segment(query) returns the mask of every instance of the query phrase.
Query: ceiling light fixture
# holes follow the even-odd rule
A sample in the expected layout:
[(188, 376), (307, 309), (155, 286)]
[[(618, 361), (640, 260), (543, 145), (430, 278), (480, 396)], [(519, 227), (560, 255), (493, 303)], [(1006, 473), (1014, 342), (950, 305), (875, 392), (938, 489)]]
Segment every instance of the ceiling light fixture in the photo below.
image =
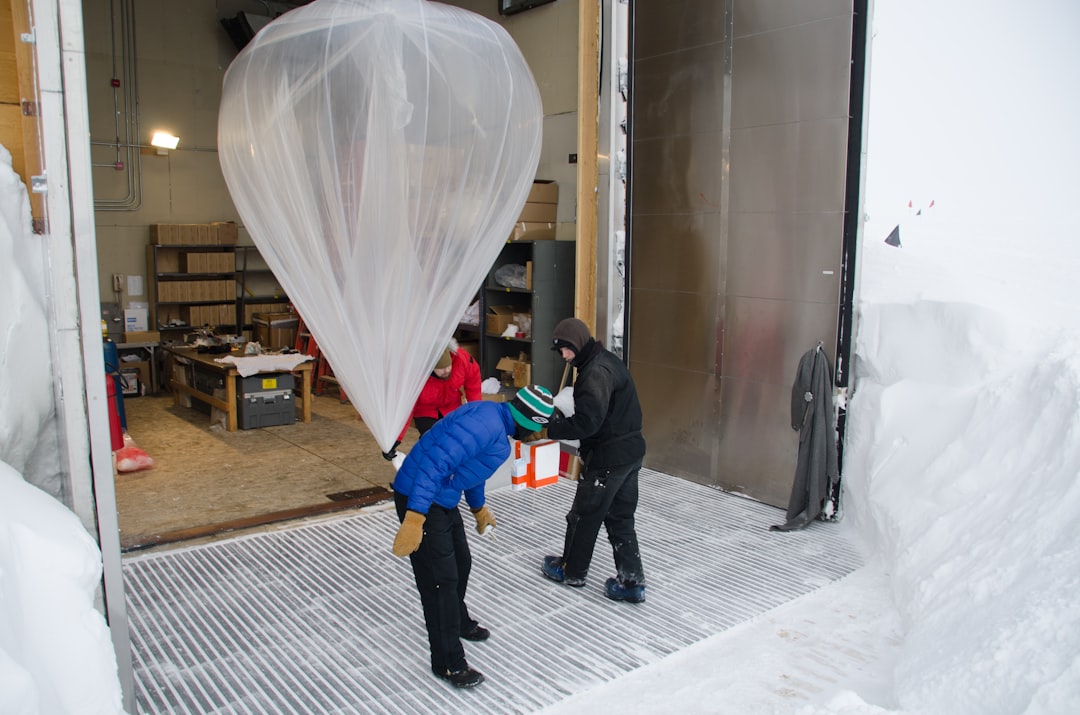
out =
[(153, 135), (150, 142), (152, 146), (158, 147), (158, 154), (167, 156), (168, 150), (175, 150), (179, 142), (179, 137), (170, 134), (166, 132), (156, 131)]

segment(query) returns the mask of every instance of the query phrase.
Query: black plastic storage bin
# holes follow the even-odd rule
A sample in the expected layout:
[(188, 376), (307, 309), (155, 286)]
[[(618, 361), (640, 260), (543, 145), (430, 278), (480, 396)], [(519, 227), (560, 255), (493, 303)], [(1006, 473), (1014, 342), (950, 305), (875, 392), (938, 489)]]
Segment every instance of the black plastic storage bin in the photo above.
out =
[(295, 402), (293, 395), (295, 380), (291, 373), (266, 373), (241, 378), (237, 396), (238, 410), (238, 425), (240, 429), (251, 429), (292, 424), (296, 422)]
[[(224, 400), (225, 377), (219, 373), (200, 367), (196, 364), (194, 368), (192, 377), (195, 389), (210, 396), (214, 396), (216, 391), (219, 391), (220, 399)], [(197, 399), (191, 399), (191, 407), (202, 414), (211, 415), (212, 411), (211, 405)]]
[(271, 392), (254, 393), (238, 396), (238, 425), (240, 429), (250, 429), (293, 424), (296, 420), (295, 403), (291, 389)]

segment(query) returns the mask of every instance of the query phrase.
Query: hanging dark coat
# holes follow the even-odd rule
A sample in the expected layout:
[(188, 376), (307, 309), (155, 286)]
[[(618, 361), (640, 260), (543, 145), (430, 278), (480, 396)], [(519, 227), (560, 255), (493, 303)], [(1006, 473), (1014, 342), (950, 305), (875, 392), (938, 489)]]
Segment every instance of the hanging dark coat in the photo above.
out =
[(820, 345), (801, 356), (791, 396), (791, 422), (793, 429), (800, 432), (795, 476), (786, 514), (787, 523), (770, 528), (783, 531), (801, 529), (819, 516), (839, 476), (836, 432), (834, 428), (831, 401), (833, 388), (831, 367), (824, 350)]

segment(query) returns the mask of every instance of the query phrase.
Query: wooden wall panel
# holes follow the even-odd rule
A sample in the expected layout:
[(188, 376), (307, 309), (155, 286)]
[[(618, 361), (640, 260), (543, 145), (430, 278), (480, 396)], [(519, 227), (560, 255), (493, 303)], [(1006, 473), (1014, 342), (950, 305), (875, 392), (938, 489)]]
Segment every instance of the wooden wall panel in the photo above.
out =
[[(39, 126), (36, 114), (36, 99), (33, 45), (21, 41), (22, 34), (30, 32), (30, 18), (27, 0), (10, 0), (6, 3), (0, 3), (0, 142), (11, 152), (13, 168), (30, 190), (30, 177), (42, 174)], [(44, 232), (44, 200), (41, 195), (30, 193), (30, 202), (35, 232)]]

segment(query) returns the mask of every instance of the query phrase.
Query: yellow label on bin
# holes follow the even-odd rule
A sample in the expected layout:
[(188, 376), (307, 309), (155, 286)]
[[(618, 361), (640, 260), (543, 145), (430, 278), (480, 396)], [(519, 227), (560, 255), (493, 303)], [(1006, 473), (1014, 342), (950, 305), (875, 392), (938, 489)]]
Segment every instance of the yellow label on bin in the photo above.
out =
[(262, 378), (262, 390), (271, 390), (277, 388), (277, 378)]

